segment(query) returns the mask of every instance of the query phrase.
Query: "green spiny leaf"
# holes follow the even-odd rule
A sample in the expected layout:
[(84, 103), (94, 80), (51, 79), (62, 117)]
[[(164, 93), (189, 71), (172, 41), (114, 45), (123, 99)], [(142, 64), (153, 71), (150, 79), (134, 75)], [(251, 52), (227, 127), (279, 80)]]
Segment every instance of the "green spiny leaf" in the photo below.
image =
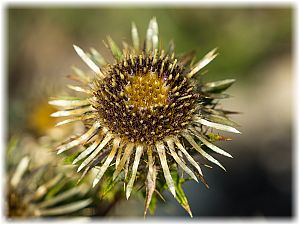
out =
[[(118, 183), (119, 183), (123, 176), (124, 175), (123, 172), (121, 173), (114, 180), (112, 174), (107, 176), (107, 178), (104, 183), (100, 194), (102, 199), (103, 198), (112, 190), (112, 188)], [(106, 172), (112, 172), (110, 171), (112, 170), (108, 171)]]
[(53, 197), (61, 190), (62, 190), (65, 185), (66, 182), (61, 182), (57, 184), (49, 190), (45, 197), (45, 200), (51, 199)]
[(107, 37), (108, 43), (112, 53), (117, 61), (120, 61), (122, 58), (122, 53), (118, 46), (116, 44), (110, 36)]
[(153, 194), (150, 202), (149, 208), (148, 208), (151, 215), (154, 215), (156, 209), (157, 203), (157, 199), (156, 194)]
[(220, 93), (222, 92), (231, 86), (235, 81), (235, 79), (227, 79), (225, 80), (219, 81), (207, 83), (203, 85), (202, 90), (203, 92)]
[(192, 217), (192, 212), (191, 212), (189, 204), (187, 199), (185, 195), (181, 185), (186, 182), (186, 181), (187, 180), (182, 177), (180, 177), (177, 171), (177, 168), (173, 167), (171, 167), (171, 175), (173, 180), (175, 184), (176, 195), (176, 199), (181, 206), (188, 212), (191, 217)]
[(68, 165), (72, 164), (73, 160), (80, 154), (80, 152), (76, 152), (66, 157), (63, 161), (63, 163)]

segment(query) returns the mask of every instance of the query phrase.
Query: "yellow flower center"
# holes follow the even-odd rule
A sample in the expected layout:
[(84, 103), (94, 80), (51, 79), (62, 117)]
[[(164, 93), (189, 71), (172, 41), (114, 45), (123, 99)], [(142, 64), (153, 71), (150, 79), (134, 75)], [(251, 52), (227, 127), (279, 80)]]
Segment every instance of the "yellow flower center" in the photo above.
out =
[(150, 72), (145, 73), (147, 74), (140, 74), (133, 76), (129, 78), (129, 83), (125, 86), (124, 91), (125, 96), (127, 96), (129, 105), (132, 105), (138, 108), (145, 108), (149, 109), (153, 107), (166, 105), (168, 102), (169, 87), (166, 83), (163, 78), (159, 77), (156, 73)]

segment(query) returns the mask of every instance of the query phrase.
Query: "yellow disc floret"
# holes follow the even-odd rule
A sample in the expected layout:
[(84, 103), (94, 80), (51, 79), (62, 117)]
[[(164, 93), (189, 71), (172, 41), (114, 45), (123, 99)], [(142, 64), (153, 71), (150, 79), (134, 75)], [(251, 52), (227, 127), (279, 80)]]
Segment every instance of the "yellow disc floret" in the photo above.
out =
[(139, 75), (130, 77), (129, 82), (124, 89), (125, 96), (128, 98), (129, 105), (132, 105), (139, 109), (144, 108), (150, 109), (157, 106), (162, 106), (168, 103), (169, 86), (166, 83), (163, 78), (158, 77), (156, 73), (149, 72), (144, 75)]

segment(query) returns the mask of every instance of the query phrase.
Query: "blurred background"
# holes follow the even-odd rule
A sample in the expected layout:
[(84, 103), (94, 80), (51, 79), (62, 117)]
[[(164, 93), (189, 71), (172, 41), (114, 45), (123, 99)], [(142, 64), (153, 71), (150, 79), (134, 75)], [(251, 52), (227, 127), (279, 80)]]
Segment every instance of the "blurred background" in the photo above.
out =
[[(177, 54), (195, 49), (198, 60), (212, 49), (218, 46), (219, 56), (207, 66), (208, 71), (205, 75), (205, 80), (210, 81), (233, 78), (238, 80), (227, 92), (234, 97), (221, 102), (224, 109), (243, 112), (231, 118), (241, 125), (242, 135), (231, 135), (233, 141), (218, 144), (232, 154), (234, 158), (217, 157), (226, 168), (227, 173), (218, 168), (203, 168), (209, 189), (200, 183), (188, 182), (183, 186), (189, 201), (194, 216), (204, 218), (227, 217), (231, 218), (238, 217), (290, 217), (294, 216), (293, 169), (293, 89), (293, 31), (293, 9), (288, 7), (265, 8), (261, 7), (238, 8), (220, 7), (207, 8), (196, 5), (188, 8), (176, 7), (137, 8), (132, 6), (113, 8), (98, 7), (88, 8), (33, 8), (7, 7), (7, 82), (8, 89), (7, 140), (16, 135), (29, 135), (37, 139), (49, 134), (55, 122), (48, 115), (55, 110), (47, 105), (48, 98), (63, 93), (67, 82), (66, 76), (71, 72), (71, 66), (75, 65), (84, 70), (88, 69), (74, 51), (72, 45), (76, 44), (86, 50), (93, 46), (105, 56), (109, 54), (102, 41), (109, 35), (120, 45), (123, 40), (130, 41), (130, 27), (133, 20), (136, 24), (143, 39), (149, 20), (155, 15), (159, 24), (160, 39), (162, 46), (167, 47), (170, 39), (174, 40)], [(144, 203), (142, 199), (133, 197), (128, 200), (118, 201), (107, 216), (142, 216)], [(168, 202), (159, 204), (154, 216), (177, 216), (188, 217), (188, 215), (168, 192), (164, 194)]]

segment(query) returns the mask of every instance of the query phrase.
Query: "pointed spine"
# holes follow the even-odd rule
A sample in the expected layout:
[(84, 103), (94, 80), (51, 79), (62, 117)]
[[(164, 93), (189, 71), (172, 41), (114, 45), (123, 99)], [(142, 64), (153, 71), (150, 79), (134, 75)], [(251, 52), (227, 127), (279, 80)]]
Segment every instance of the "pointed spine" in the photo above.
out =
[(127, 186), (126, 191), (126, 198), (128, 199), (130, 196), (135, 179), (139, 163), (141, 157), (143, 152), (143, 147), (144, 146), (140, 145), (138, 147), (137, 145), (135, 156), (134, 162), (132, 168), (132, 174)]
[(187, 75), (188, 78), (191, 78), (203, 68), (208, 64), (219, 54), (216, 53), (215, 55), (215, 53), (217, 49), (216, 47), (215, 49), (214, 49), (205, 55), (203, 59), (201, 59)]
[(73, 45), (74, 48), (76, 52), (87, 65), (97, 74), (104, 78), (104, 76), (100, 69), (88, 56), (81, 48), (75, 45)]
[(203, 150), (194, 140), (189, 134), (185, 133), (184, 135), (183, 133), (183, 137), (192, 145), (195, 150), (199, 152), (202, 156), (211, 162), (217, 165), (223, 169), (225, 171), (227, 170), (215, 159), (210, 155)]
[(69, 149), (79, 145), (80, 144), (88, 140), (92, 137), (94, 136), (94, 135), (98, 130), (100, 126), (100, 124), (99, 122), (95, 122), (92, 127), (84, 134), (77, 139), (74, 140), (66, 144), (62, 145), (57, 148), (57, 154), (59, 154)]
[(162, 142), (157, 142), (155, 145), (158, 153), (159, 155), (160, 160), (166, 182), (168, 186), (170, 191), (175, 198), (176, 196), (176, 194), (174, 182), (171, 176), (167, 162), (164, 145)]
[(166, 142), (168, 143), (167, 144), (171, 154), (174, 159), (179, 166), (190, 176), (197, 182), (198, 182), (198, 180), (195, 175), (185, 164), (178, 156), (176, 152), (175, 153), (174, 142), (170, 140)]
[(205, 145), (215, 152), (228, 157), (232, 158), (232, 156), (228, 153), (211, 143), (196, 130), (197, 129), (190, 127), (192, 128), (189, 128), (196, 137)]
[(93, 182), (93, 187), (100, 181), (105, 172), (109, 166), (115, 155), (117, 151), (119, 146), (120, 140), (119, 138), (115, 138), (113, 142), (113, 146), (111, 151), (104, 163), (100, 168), (99, 171), (96, 176)]
[(134, 22), (132, 22), (132, 27), (131, 31), (133, 46), (136, 50), (139, 50), (139, 36), (137, 28)]
[(77, 171), (78, 173), (81, 170), (94, 159), (97, 155), (108, 143), (111, 139), (112, 139), (113, 135), (108, 133), (97, 148), (89, 157), (85, 159), (79, 167)]
[(134, 147), (134, 144), (132, 143), (128, 143), (125, 149), (125, 151), (122, 158), (121, 158), (120, 162), (113, 175), (113, 179), (114, 181), (119, 174), (123, 168), (127, 160), (130, 156)]
[(206, 126), (211, 127), (216, 129), (230, 132), (235, 133), (241, 133), (241, 132), (237, 130), (237, 129), (230, 126), (216, 123), (208, 121), (202, 118), (197, 117), (193, 120), (196, 122)]

